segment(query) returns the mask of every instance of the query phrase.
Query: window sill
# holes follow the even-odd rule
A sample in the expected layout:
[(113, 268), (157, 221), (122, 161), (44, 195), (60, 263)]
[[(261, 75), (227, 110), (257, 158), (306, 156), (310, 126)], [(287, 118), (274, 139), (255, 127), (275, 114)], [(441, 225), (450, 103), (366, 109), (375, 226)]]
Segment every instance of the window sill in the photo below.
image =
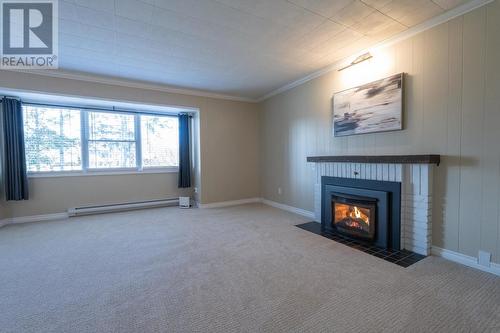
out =
[(118, 170), (90, 170), (86, 172), (78, 171), (56, 172), (48, 172), (28, 173), (28, 178), (43, 178), (66, 177), (76, 177), (99, 176), (126, 175), (156, 174), (177, 173), (179, 169), (176, 167), (171, 167), (167, 168), (158, 168), (144, 169), (140, 171), (135, 169), (128, 170), (124, 169)]

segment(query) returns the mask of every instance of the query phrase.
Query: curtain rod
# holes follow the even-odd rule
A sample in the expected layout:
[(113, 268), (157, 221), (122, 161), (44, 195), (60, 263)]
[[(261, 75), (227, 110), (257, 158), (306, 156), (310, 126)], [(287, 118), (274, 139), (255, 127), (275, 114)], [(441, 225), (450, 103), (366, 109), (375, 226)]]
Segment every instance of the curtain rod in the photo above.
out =
[(6, 98), (13, 99), (21, 101), (21, 98), (14, 96), (0, 95), (0, 99)]
[[(106, 112), (126, 113), (137, 114), (164, 115), (165, 116), (177, 116), (181, 114), (188, 114), (190, 118), (193, 118), (193, 112), (188, 111), (188, 110), (176, 113), (174, 112), (149, 111), (135, 110), (130, 110), (122, 109), (114, 107), (99, 107), (83, 106), (67, 104), (42, 103), (36, 102), (23, 102), (21, 98), (16, 96), (0, 95), (0, 99), (6, 98), (18, 100), (22, 102), (22, 104), (28, 105), (53, 107), (66, 108), (97, 111)], [(178, 108), (181, 109), (181, 107)]]
[[(42, 103), (32, 102), (23, 102), (24, 105), (43, 106), (51, 107), (68, 108), (84, 110), (111, 112), (121, 113), (138, 114), (156, 115), (171, 116), (177, 116), (184, 113), (189, 115), (190, 119), (194, 116), (189, 112), (188, 111), (176, 113), (172, 112), (165, 112), (157, 111), (159, 112), (151, 111), (127, 110), (114, 107), (110, 108), (103, 107), (99, 107), (81, 106), (65, 104)], [(22, 101), (19, 97), (18, 99)]]

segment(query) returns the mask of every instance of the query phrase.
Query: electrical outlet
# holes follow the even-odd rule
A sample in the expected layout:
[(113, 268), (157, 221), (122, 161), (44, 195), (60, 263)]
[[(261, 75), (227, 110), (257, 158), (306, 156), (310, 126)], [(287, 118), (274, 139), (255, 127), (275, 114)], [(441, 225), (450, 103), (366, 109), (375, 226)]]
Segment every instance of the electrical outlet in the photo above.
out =
[(278, 195), (282, 195), (282, 189), (280, 186), (278, 189)]
[(478, 264), (482, 266), (489, 267), (490, 267), (491, 261), (491, 253), (485, 251), (479, 250), (478, 257)]

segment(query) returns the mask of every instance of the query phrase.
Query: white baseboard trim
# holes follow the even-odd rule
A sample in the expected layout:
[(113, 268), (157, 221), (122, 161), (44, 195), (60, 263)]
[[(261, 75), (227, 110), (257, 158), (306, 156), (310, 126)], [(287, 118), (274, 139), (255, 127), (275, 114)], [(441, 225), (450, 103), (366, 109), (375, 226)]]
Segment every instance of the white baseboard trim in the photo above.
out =
[(37, 222), (47, 221), (51, 221), (65, 219), (69, 217), (68, 213), (56, 213), (52, 214), (47, 214), (31, 216), (27, 216), (10, 218), (5, 219), (2, 221), (0, 221), (0, 226), (2, 226), (12, 224), (17, 224)]
[(474, 257), (466, 255), (460, 253), (445, 249), (434, 246), (432, 246), (431, 250), (431, 254), (469, 267), (473, 268), (500, 276), (500, 264), (495, 263), (491, 263), (489, 267), (483, 266), (478, 264), (478, 259)]
[(220, 208), (240, 205), (254, 203), (261, 203), (280, 209), (297, 214), (303, 216), (307, 218), (314, 219), (314, 212), (309, 211), (276, 202), (269, 200), (261, 198), (249, 198), (245, 199), (230, 201), (218, 202), (206, 204), (197, 203), (198, 208), (204, 209), (215, 208)]
[(267, 199), (263, 199), (260, 201), (264, 204), (277, 208), (297, 214), (313, 220), (315, 219), (315, 215), (314, 212), (309, 211), (295, 207), (276, 202)]
[(253, 203), (259, 203), (261, 202), (261, 198), (247, 198), (249, 199), (245, 199), (237, 200), (220, 202), (210, 203), (206, 204), (198, 203), (198, 208), (204, 209), (215, 208), (220, 208), (234, 206)]

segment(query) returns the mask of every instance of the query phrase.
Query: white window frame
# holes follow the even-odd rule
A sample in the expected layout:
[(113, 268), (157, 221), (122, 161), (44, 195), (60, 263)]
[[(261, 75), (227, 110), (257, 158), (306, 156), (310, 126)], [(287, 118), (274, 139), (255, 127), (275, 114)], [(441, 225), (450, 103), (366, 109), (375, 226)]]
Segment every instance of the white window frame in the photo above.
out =
[[(141, 115), (155, 116), (160, 117), (176, 117), (176, 115), (170, 114), (164, 114), (156, 112), (120, 111), (95, 108), (91, 109), (71, 106), (67, 106), (45, 105), (33, 103), (26, 103), (26, 105), (37, 106), (51, 108), (66, 108), (80, 111), (81, 131), (80, 135), (81, 139), (81, 148), (82, 170), (68, 171), (46, 171), (28, 172), (28, 177), (33, 178), (58, 177), (69, 176), (87, 176), (110, 175), (143, 174), (174, 173), (179, 171), (179, 166), (151, 167), (144, 167), (142, 159)], [(89, 112), (102, 113), (125, 114), (134, 115), (134, 126), (135, 140), (136, 148), (136, 166), (128, 168), (89, 168), (89, 152), (88, 148), (89, 138)]]

